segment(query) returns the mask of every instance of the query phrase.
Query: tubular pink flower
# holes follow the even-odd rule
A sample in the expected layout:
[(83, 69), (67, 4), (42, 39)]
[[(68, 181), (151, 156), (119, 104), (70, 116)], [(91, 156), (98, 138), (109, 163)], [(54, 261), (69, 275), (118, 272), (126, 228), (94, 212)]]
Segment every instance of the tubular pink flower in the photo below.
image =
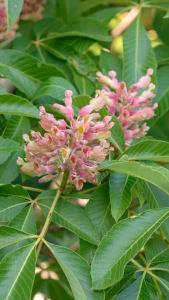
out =
[(83, 108), (80, 112), (81, 115), (87, 115), (91, 110), (98, 111), (105, 106), (108, 110), (109, 114), (116, 116), (120, 122), (122, 128), (124, 132), (126, 146), (129, 146), (135, 138), (143, 137), (147, 132), (148, 128), (145, 121), (154, 117), (155, 111), (157, 107), (157, 103), (153, 104), (152, 105), (152, 101), (155, 96), (154, 91), (155, 85), (151, 83), (151, 77), (153, 74), (153, 70), (148, 68), (146, 75), (140, 78), (137, 83), (132, 84), (128, 89), (125, 82), (119, 82), (116, 77), (116, 72), (110, 71), (108, 76), (103, 75), (101, 72), (97, 73), (97, 77), (98, 81), (102, 84), (102, 89), (96, 92), (95, 96), (86, 107)]
[(53, 107), (59, 110), (65, 115), (69, 122), (68, 124), (63, 120), (56, 120), (52, 114), (47, 113), (44, 107), (40, 107), (40, 124), (44, 131), (43, 135), (39, 132), (31, 131), (31, 139), (28, 135), (24, 135), (25, 145), (25, 159), (18, 158), (18, 163), (21, 167), (21, 170), (27, 174), (41, 177), (39, 181), (44, 182), (55, 179), (58, 175), (60, 173), (66, 170), (69, 170), (69, 182), (73, 184), (78, 190), (82, 188), (85, 182), (89, 182), (94, 184), (97, 182), (98, 168), (99, 163), (105, 159), (111, 149), (108, 141), (106, 140), (110, 137), (113, 124), (111, 121), (112, 116), (106, 116), (102, 121), (99, 113), (94, 113), (92, 109), (88, 115), (81, 113), (82, 109), (76, 118), (74, 118), (74, 111), (72, 105), (72, 91), (65, 91), (65, 105), (54, 104)]

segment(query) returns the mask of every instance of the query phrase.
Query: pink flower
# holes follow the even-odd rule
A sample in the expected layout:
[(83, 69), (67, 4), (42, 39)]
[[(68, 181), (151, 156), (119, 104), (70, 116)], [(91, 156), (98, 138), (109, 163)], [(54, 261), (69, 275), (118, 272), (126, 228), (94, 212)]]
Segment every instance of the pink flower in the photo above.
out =
[(102, 89), (96, 92), (95, 96), (86, 107), (83, 107), (80, 111), (80, 115), (83, 116), (88, 115), (92, 111), (98, 111), (104, 107), (106, 107), (109, 114), (116, 116), (120, 122), (122, 128), (124, 132), (126, 146), (130, 145), (134, 139), (144, 136), (147, 132), (148, 128), (145, 121), (154, 117), (155, 112), (154, 112), (157, 107), (157, 103), (153, 104), (152, 105), (152, 101), (155, 96), (154, 91), (155, 86), (151, 82), (151, 77), (153, 74), (153, 69), (148, 69), (146, 75), (140, 78), (138, 82), (133, 84), (128, 89), (125, 82), (119, 82), (116, 77), (116, 72), (113, 71), (109, 72), (109, 76), (105, 76), (100, 72), (97, 73), (97, 77), (98, 81), (102, 84)]
[(108, 141), (107, 141), (111, 134), (110, 130), (114, 124), (111, 121), (112, 116), (107, 116), (102, 120), (99, 113), (94, 113), (91, 108), (88, 115), (81, 113), (82, 109), (76, 118), (74, 118), (74, 111), (72, 105), (72, 91), (65, 91), (65, 105), (55, 104), (52, 106), (62, 112), (68, 120), (68, 124), (62, 119), (57, 121), (52, 114), (47, 113), (44, 107), (40, 107), (40, 124), (44, 131), (43, 133), (32, 131), (31, 134), (31, 139), (28, 135), (24, 135), (25, 145), (25, 159), (18, 158), (18, 163), (21, 167), (22, 171), (28, 174), (39, 176), (41, 177), (39, 181), (43, 182), (54, 179), (58, 176), (58, 174), (67, 170), (69, 171), (69, 182), (73, 184), (78, 190), (82, 188), (85, 182), (89, 182), (94, 184), (97, 182), (98, 168), (99, 163), (105, 159), (111, 149)]

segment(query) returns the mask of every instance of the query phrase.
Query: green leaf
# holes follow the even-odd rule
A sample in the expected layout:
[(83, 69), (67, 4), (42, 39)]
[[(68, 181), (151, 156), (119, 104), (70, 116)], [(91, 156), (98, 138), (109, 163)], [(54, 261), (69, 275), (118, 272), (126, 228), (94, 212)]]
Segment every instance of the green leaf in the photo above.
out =
[[(99, 66), (102, 72), (107, 73), (112, 70), (116, 71), (118, 79), (120, 80), (122, 76), (122, 63), (120, 59), (112, 53), (102, 52), (100, 56), (99, 57)], [(109, 7), (108, 9), (110, 9)], [(100, 11), (99, 12), (100, 14)]]
[(36, 256), (35, 251), (35, 242), (28, 245), (18, 249), (3, 258), (0, 263), (0, 291), (1, 299), (6, 300), (10, 299), (12, 300), (17, 299), (28, 300), (31, 296), (31, 292), (33, 284), (35, 271)]
[(125, 33), (124, 36), (124, 61), (123, 78), (127, 83), (129, 85), (136, 82), (140, 77), (146, 73), (147, 69), (151, 67), (151, 68), (156, 69), (156, 63), (155, 56), (151, 47), (150, 41), (148, 39), (146, 32), (144, 28), (140, 17), (136, 17), (138, 18), (136, 19)]
[(22, 209), (22, 210), (12, 221), (10, 224), (10, 226), (26, 233), (32, 234), (36, 234), (37, 230), (36, 227), (34, 211), (32, 205), (30, 205)]
[(14, 141), (9, 139), (5, 139), (2, 137), (0, 137), (0, 164), (4, 163), (9, 157), (11, 154), (12, 153), (18, 150), (18, 146), (20, 146)]
[(86, 204), (85, 210), (91, 221), (95, 226), (101, 237), (109, 230), (114, 223), (114, 219), (112, 218), (111, 211), (111, 207), (109, 195), (109, 189), (108, 184), (103, 184), (98, 187), (93, 193), (90, 198), (90, 200), (87, 205)]
[(93, 245), (88, 243), (89, 242), (83, 241), (85, 240), (80, 240), (80, 246), (79, 253), (90, 265), (93, 258), (94, 254), (96, 250), (96, 246)]
[(124, 151), (125, 147), (124, 140), (124, 136), (122, 128), (121, 128), (119, 120), (114, 116), (113, 115), (112, 120), (114, 123), (114, 125), (111, 130), (111, 137), (109, 139), (110, 141), (120, 153)]
[(10, 79), (13, 84), (21, 91), (27, 95), (27, 97), (32, 98), (37, 89), (42, 82), (46, 81), (49, 77), (56, 76), (62, 76), (55, 66), (51, 66), (53, 65), (44, 64), (40, 61), (32, 56), (16, 50), (10, 49), (6, 49), (4, 50), (0, 50), (0, 73), (9, 79)]
[(5, 226), (0, 226), (0, 249), (1, 249), (10, 245), (15, 244), (21, 241), (25, 240), (32, 239), (33, 236), (27, 234), (23, 232), (18, 230), (11, 227)]
[(36, 93), (34, 97), (35, 98), (37, 98), (43, 96), (50, 96), (56, 99), (63, 101), (65, 92), (67, 90), (72, 90), (74, 95), (78, 94), (77, 93), (77, 92), (73, 85), (65, 79), (60, 77), (52, 77), (39, 88)]
[(0, 196), (16, 196), (23, 199), (29, 199), (30, 201), (30, 197), (28, 193), (24, 188), (23, 190), (23, 187), (19, 185), (14, 185), (9, 184), (5, 185), (0, 185)]
[[(71, 203), (62, 199), (58, 202), (58, 203), (55, 210), (52, 221), (62, 226), (71, 231), (80, 237), (80, 238), (85, 240), (92, 244), (97, 245), (99, 241), (99, 236), (95, 227), (92, 223), (90, 219), (85, 212), (85, 209)], [(46, 191), (39, 196), (38, 201), (39, 205), (41, 206), (45, 213), (46, 215), (53, 201), (54, 195), (55, 195), (55, 191)]]
[(121, 216), (122, 216), (129, 206), (132, 200), (131, 193), (131, 189), (134, 183), (134, 181), (133, 177), (130, 177), (126, 175), (118, 173), (111, 173), (109, 181), (110, 203), (111, 201), (111, 213), (114, 218), (116, 221), (117, 222)]
[(167, 246), (165, 242), (158, 237), (160, 236), (154, 235), (146, 244), (144, 248), (145, 248), (145, 255), (147, 263), (149, 263), (149, 264), (158, 257), (164, 252), (165, 252)]
[(96, 292), (91, 289), (90, 267), (84, 259), (76, 253), (64, 247), (54, 245), (50, 243), (47, 243), (48, 248), (50, 249), (59, 264), (63, 270), (68, 280), (72, 290), (73, 294), (75, 300), (89, 300), (87, 299), (94, 300), (103, 300), (104, 298), (104, 292)]
[(169, 172), (166, 168), (158, 166), (159, 165), (151, 165), (133, 161), (120, 161), (112, 162), (108, 161), (101, 164), (101, 169), (106, 169), (129, 175), (135, 177), (142, 179), (151, 183), (158, 187), (162, 190), (168, 194), (169, 194)]
[(113, 298), (113, 300), (124, 300), (128, 299), (133, 300), (158, 300), (157, 296), (156, 295), (155, 290), (148, 281), (145, 280), (145, 273), (143, 273), (142, 276), (141, 276), (130, 285), (121, 292), (120, 293), (117, 297)]
[(114, 284), (119, 281), (122, 277), (124, 273), (124, 269), (127, 263), (135, 256), (148, 240), (151, 236), (169, 216), (169, 208), (165, 209), (160, 209), (152, 210), (148, 211), (137, 217), (123, 220), (114, 225), (110, 231), (105, 235), (99, 245), (93, 260), (92, 265), (91, 274), (92, 276), (93, 288), (98, 290), (106, 288)]
[(30, 130), (30, 122), (28, 118), (26, 117), (24, 117), (12, 116), (7, 122), (6, 126), (3, 133), (3, 137), (6, 138), (10, 138), (18, 142), (24, 141), (23, 140), (23, 134), (28, 133)]
[(91, 9), (98, 7), (96, 6), (104, 5), (113, 4), (117, 5), (121, 6), (119, 5), (124, 5), (126, 6), (134, 4), (131, 2), (133, 1), (127, 0), (113, 0), (115, 1), (109, 0), (87, 0), (84, 2), (80, 2), (79, 11), (80, 13), (84, 13)]
[(88, 105), (91, 99), (88, 95), (81, 95), (73, 97), (73, 104), (80, 109), (81, 108), (85, 106), (86, 105)]
[[(115, 18), (116, 14), (117, 14), (125, 9), (123, 8), (125, 7), (106, 7), (108, 8), (104, 8), (100, 10), (93, 12), (95, 13), (90, 14), (90, 18), (100, 21), (103, 23), (108, 24), (108, 23), (111, 19)], [(90, 3), (93, 3), (93, 1), (91, 2), (90, 0)]]
[(169, 66), (167, 65), (162, 67), (157, 70), (157, 94), (155, 99), (158, 104), (158, 106), (156, 110), (155, 111), (155, 117), (147, 123), (151, 126), (152, 126), (166, 114), (164, 113), (167, 113), (169, 109), (169, 81), (168, 77), (169, 71)]
[(74, 71), (72, 67), (73, 79), (75, 84), (80, 94), (85, 95), (92, 95), (94, 93), (95, 87), (92, 81), (88, 78), (79, 74), (75, 71)]
[(5, 0), (6, 11), (7, 13), (7, 18), (8, 30), (11, 30), (12, 27), (18, 19), (23, 5), (23, 0)]
[(19, 116), (25, 116), (35, 118), (37, 118), (38, 120), (39, 116), (38, 109), (30, 102), (27, 100), (21, 97), (15, 95), (9, 94), (5, 94), (7, 95), (0, 95), (0, 114), (7, 114)]
[(11, 196), (9, 197), (0, 197), (0, 222), (4, 222), (11, 221), (24, 207), (27, 203), (28, 202), (21, 198), (17, 198), (16, 196)]
[(168, 0), (144, 0), (143, 2), (143, 6), (148, 7), (154, 7), (166, 10), (168, 10), (169, 6), (169, 4)]
[[(145, 199), (150, 208), (161, 208), (168, 207), (169, 205), (169, 199), (168, 195), (158, 188), (157, 187), (150, 184), (142, 181), (140, 184), (140, 187), (142, 187)], [(161, 228), (163, 232), (167, 239), (169, 239), (169, 220), (166, 220), (162, 226)]]
[[(108, 35), (108, 30), (107, 26), (103, 26), (103, 24), (96, 20), (91, 19), (93, 18), (86, 17), (84, 18), (82, 17), (75, 20), (69, 24), (66, 24), (60, 27), (57, 32), (53, 33), (52, 32), (48, 35), (47, 39), (51, 39), (64, 37), (77, 36), (90, 38), (95, 40), (107, 42), (111, 42), (111, 38), (109, 34)], [(84, 23), (85, 21), (85, 25), (84, 27)]]
[(17, 153), (13, 153), (9, 158), (4, 164), (0, 165), (0, 183), (2, 184), (6, 184), (10, 183), (16, 179), (19, 174), (19, 169), (17, 163), (18, 154)]
[(145, 160), (161, 162), (169, 162), (169, 143), (167, 142), (155, 140), (146, 140), (137, 143), (131, 146), (125, 151), (124, 151), (123, 155), (127, 155), (127, 159), (130, 160)]

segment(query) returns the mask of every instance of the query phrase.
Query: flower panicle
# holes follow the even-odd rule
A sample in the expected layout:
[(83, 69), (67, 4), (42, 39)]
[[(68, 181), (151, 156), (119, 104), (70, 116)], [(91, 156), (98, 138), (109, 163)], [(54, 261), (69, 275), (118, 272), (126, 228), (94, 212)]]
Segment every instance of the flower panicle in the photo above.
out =
[(154, 90), (155, 86), (151, 81), (153, 73), (153, 69), (148, 69), (146, 75), (142, 76), (138, 81), (127, 88), (125, 81), (119, 82), (115, 71), (110, 71), (108, 76), (104, 75), (100, 72), (97, 73), (97, 80), (102, 84), (102, 89), (97, 91), (95, 97), (91, 100), (90, 104), (83, 108), (82, 108), (80, 112), (81, 116), (85, 116), (93, 110), (98, 111), (104, 107), (107, 107), (109, 115), (113, 115), (117, 117), (120, 123), (124, 133), (126, 147), (130, 145), (134, 139), (139, 138), (145, 136), (149, 128), (145, 121), (150, 119), (154, 117), (155, 113), (155, 109), (158, 107), (157, 103), (153, 104), (153, 100), (155, 96)]
[(55, 104), (54, 103), (53, 108), (58, 110), (64, 115), (68, 122), (63, 119), (56, 120), (53, 114), (47, 113), (44, 107), (40, 107), (40, 124), (44, 132), (43, 134), (39, 132), (31, 131), (31, 137), (27, 134), (23, 136), (25, 143), (25, 159), (18, 158), (18, 163), (21, 167), (22, 171), (27, 174), (39, 176), (40, 178), (39, 182), (44, 182), (55, 179), (60, 172), (69, 171), (69, 182), (75, 186), (77, 190), (80, 190), (85, 182), (96, 184), (98, 172), (98, 164), (105, 159), (110, 150), (110, 143), (107, 141), (111, 134), (111, 130), (113, 123), (110, 116), (107, 116), (101, 121), (100, 114), (93, 111), (84, 117), (79, 114), (76, 119), (72, 103), (72, 91), (67, 90), (65, 93), (65, 105)]

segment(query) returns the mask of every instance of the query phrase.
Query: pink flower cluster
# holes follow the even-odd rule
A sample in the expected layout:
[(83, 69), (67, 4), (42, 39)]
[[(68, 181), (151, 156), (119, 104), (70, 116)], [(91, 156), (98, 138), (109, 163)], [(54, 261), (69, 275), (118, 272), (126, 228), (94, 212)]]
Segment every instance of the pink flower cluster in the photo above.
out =
[(97, 91), (94, 99), (91, 100), (90, 104), (83, 108), (81, 112), (81, 116), (85, 116), (89, 114), (93, 110), (97, 111), (105, 107), (108, 109), (109, 114), (116, 116), (118, 119), (124, 132), (125, 142), (126, 146), (130, 145), (135, 138), (139, 138), (144, 136), (147, 132), (149, 128), (144, 121), (150, 119), (154, 116), (154, 112), (157, 106), (157, 103), (152, 105), (152, 101), (155, 96), (154, 91), (155, 86), (151, 82), (151, 77), (153, 73), (153, 69), (148, 69), (147, 74), (140, 78), (138, 82), (132, 85), (127, 89), (125, 81), (119, 82), (116, 77), (116, 72), (113, 71), (109, 72), (109, 76), (105, 76), (100, 72), (97, 73), (97, 77), (98, 81), (102, 84), (103, 88)]
[(46, 112), (44, 107), (40, 107), (40, 125), (46, 133), (42, 134), (39, 132), (32, 131), (31, 134), (32, 140), (28, 135), (24, 135), (25, 144), (25, 151), (26, 155), (25, 159), (18, 157), (18, 163), (24, 173), (41, 176), (40, 182), (44, 182), (55, 179), (59, 173), (68, 170), (69, 174), (69, 182), (75, 185), (76, 189), (80, 190), (85, 182), (89, 182), (95, 184), (97, 180), (98, 170), (99, 163), (105, 159), (110, 150), (110, 143), (106, 140), (110, 137), (113, 124), (111, 121), (111, 116), (106, 116), (102, 121), (99, 113), (96, 113), (91, 110), (88, 115), (82, 116), (83, 109), (81, 109), (76, 119), (72, 105), (72, 91), (67, 90), (65, 93), (65, 105), (55, 104), (52, 106), (64, 115), (67, 120), (67, 122), (63, 119), (56, 120), (54, 116)]

